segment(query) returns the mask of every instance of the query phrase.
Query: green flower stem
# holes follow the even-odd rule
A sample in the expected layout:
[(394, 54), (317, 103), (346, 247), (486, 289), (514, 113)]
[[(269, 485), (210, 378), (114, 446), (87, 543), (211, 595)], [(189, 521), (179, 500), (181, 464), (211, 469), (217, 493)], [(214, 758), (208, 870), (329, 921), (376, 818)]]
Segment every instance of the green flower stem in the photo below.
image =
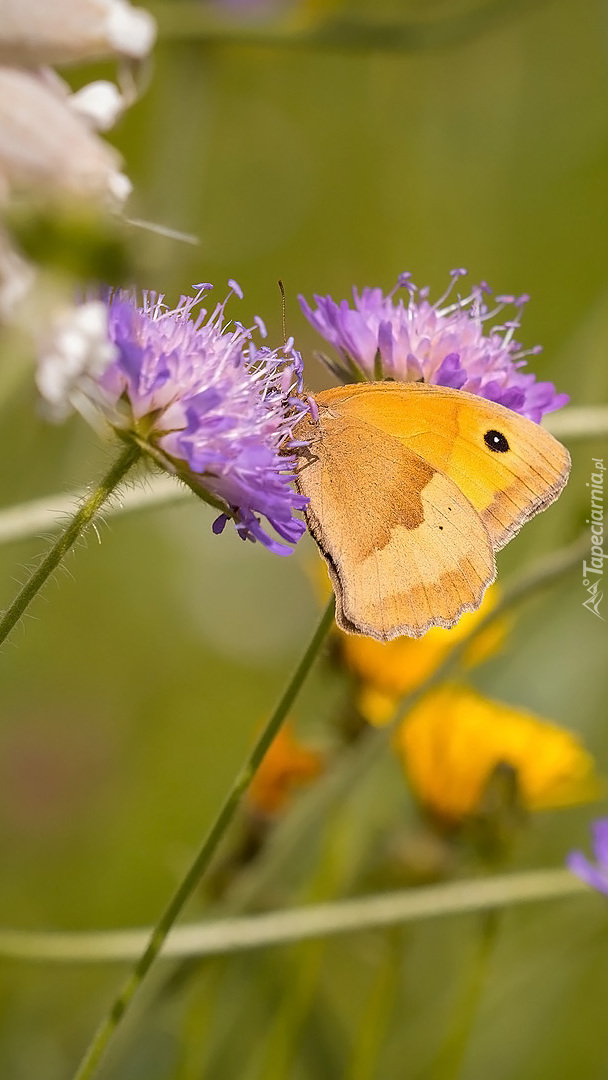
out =
[(577, 568), (589, 547), (588, 531), (573, 542), (539, 558), (522, 572), (510, 579), (498, 604), (473, 626), (433, 672), (417, 687), (402, 697), (389, 724), (384, 727), (367, 729), (356, 742), (342, 751), (341, 758), (302, 798), (292, 813), (286, 827), (279, 828), (254, 877), (239, 890), (238, 909), (250, 907), (260, 895), (264, 895), (284, 872), (284, 865), (294, 850), (311, 842), (336, 805), (375, 765), (386, 751), (392, 733), (401, 720), (427, 692), (453, 676), (459, 669), (465, 652), (472, 642), (499, 619), (522, 603), (527, 602)]
[(37, 568), (30, 576), (12, 603), (6, 610), (0, 619), (0, 645), (2, 645), (32, 601), (89, 524), (117, 487), (126, 474), (139, 458), (142, 452), (136, 445), (129, 444), (124, 450), (92, 494), (85, 497), (76, 513), (50, 549)]
[(202, 484), (199, 484), (194, 476), (186, 471), (182, 472), (177, 471), (175, 475), (182, 483), (200, 499), (215, 510), (234, 519), (234, 513), (226, 503), (212, 495)]
[(144, 434), (140, 436), (135, 436), (135, 440), (143, 452), (150, 456), (164, 473), (168, 472), (178, 480), (209, 506), (230, 518), (235, 518), (235, 512), (222, 500), (215, 496), (205, 487), (203, 482), (204, 478), (199, 479), (184, 465), (182, 469), (178, 462), (167, 458)]
[(272, 742), (282, 725), (317, 656), (333, 622), (334, 602), (332, 597), (305, 652), (280, 699), (233, 784), (199, 851), (154, 928), (143, 951), (93, 1038), (75, 1075), (74, 1080), (90, 1080), (137, 993), (158, 956), (171, 929), (205, 873), (246, 791)]

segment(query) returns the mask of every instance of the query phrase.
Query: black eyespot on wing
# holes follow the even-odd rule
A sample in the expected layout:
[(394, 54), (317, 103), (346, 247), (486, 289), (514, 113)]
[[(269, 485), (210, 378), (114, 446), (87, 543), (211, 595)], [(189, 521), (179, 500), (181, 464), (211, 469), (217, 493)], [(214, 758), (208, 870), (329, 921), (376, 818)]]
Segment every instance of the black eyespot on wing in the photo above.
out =
[(506, 452), (510, 449), (509, 444), (504, 434), (496, 430), (492, 429), (485, 433), (484, 440), (487, 447), (494, 452)]

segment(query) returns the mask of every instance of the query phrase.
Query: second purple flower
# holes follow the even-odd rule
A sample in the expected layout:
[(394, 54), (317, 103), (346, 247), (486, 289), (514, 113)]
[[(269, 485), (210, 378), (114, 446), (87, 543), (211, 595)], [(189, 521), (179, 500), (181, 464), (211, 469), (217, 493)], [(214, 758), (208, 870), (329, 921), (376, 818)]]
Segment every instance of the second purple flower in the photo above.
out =
[[(380, 288), (353, 289), (353, 305), (346, 300), (336, 302), (329, 296), (315, 295), (316, 310), (301, 296), (301, 307), (308, 320), (337, 351), (339, 360), (322, 357), (342, 383), (366, 380), (421, 381), (467, 391), (500, 404), (539, 423), (544, 413), (560, 408), (569, 400), (567, 395), (557, 393), (551, 382), (537, 382), (535, 374), (525, 371), (526, 356), (540, 351), (538, 347), (524, 351), (515, 338), (527, 297), (498, 296), (493, 305), (488, 306), (489, 287), (484, 283), (473, 286), (465, 297), (453, 296), (456, 283), (467, 272), (459, 269), (451, 272), (451, 284), (443, 296), (431, 304), (428, 298), (429, 288), (417, 289), (409, 274), (401, 274), (396, 288), (385, 295)], [(511, 317), (497, 322), (497, 316), (511, 305)], [(407, 299), (395, 295), (400, 288), (406, 291)]]

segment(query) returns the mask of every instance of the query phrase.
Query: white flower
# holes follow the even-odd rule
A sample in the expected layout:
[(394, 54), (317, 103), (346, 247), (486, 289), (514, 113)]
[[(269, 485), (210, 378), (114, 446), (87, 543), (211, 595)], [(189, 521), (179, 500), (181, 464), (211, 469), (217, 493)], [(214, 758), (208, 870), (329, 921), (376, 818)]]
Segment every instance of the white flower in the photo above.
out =
[(121, 158), (117, 151), (97, 136), (92, 129), (91, 121), (71, 105), (71, 97), (65, 84), (51, 72), (33, 72), (16, 68), (0, 67), (0, 202), (16, 191), (37, 191), (44, 194), (65, 193), (83, 198), (94, 197), (112, 207), (122, 203), (132, 189), (130, 183), (120, 170)]
[(63, 64), (106, 56), (121, 55), (140, 60), (148, 54), (154, 43), (156, 32), (155, 20), (147, 11), (133, 7), (125, 0), (0, 0), (0, 63), (23, 66), (37, 66), (43, 64)]
[[(96, 133), (108, 130), (136, 96), (136, 82), (131, 79), (124, 89), (106, 81), (94, 82), (74, 93), (48, 64), (67, 63), (108, 56), (125, 57), (134, 62), (144, 59), (155, 41), (156, 27), (153, 17), (143, 9), (132, 7), (128, 0), (0, 0), (0, 210), (17, 194), (33, 195), (36, 200), (74, 199), (90, 201), (109, 211), (120, 210), (133, 187), (122, 171), (122, 156)], [(16, 310), (36, 277), (35, 267), (28, 265), (14, 249), (0, 223), (0, 323), (15, 321)]]
[(91, 301), (83, 304), (63, 309), (55, 315), (48, 338), (40, 352), (37, 375), (37, 384), (51, 417), (57, 420), (65, 419), (73, 407), (80, 409), (85, 399), (81, 390), (103, 373), (117, 355), (117, 348), (110, 340), (108, 330), (108, 306), (102, 301)]
[(0, 226), (0, 323), (9, 320), (15, 309), (26, 295), (33, 282), (35, 275), (33, 267), (22, 258), (14, 249), (6, 232)]

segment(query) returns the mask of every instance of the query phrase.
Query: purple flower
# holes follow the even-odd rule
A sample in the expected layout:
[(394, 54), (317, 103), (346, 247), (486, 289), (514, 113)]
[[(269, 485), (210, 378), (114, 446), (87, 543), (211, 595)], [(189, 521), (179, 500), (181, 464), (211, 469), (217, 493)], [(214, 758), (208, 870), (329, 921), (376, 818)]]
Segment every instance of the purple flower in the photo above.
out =
[(581, 851), (571, 852), (567, 859), (567, 865), (572, 872), (592, 887), (608, 896), (608, 818), (602, 818), (592, 824), (593, 846), (596, 863), (592, 863)]
[[(519, 328), (522, 310), (528, 297), (499, 296), (491, 310), (485, 300), (491, 291), (485, 283), (472, 287), (468, 296), (450, 299), (456, 281), (467, 273), (459, 269), (451, 272), (451, 284), (442, 297), (432, 305), (428, 300), (428, 288), (418, 289), (407, 274), (400, 275), (397, 286), (386, 296), (380, 288), (353, 289), (354, 307), (345, 299), (337, 303), (329, 296), (315, 296), (316, 310), (312, 309), (304, 297), (299, 298), (302, 309), (309, 321), (338, 352), (340, 360), (322, 359), (341, 382), (390, 379), (401, 381), (421, 381), (467, 391), (503, 405), (537, 422), (541, 420), (543, 414), (559, 408), (568, 402), (568, 395), (557, 393), (552, 383), (538, 382), (532, 373), (525, 372), (526, 356), (539, 353), (539, 346), (524, 351), (514, 337)], [(512, 317), (499, 324), (489, 325), (510, 304), (514, 310)], [(407, 300), (394, 298), (399, 287), (407, 290)]]
[(242, 296), (238, 285), (231, 281), (228, 297), (209, 314), (199, 304), (211, 285), (199, 285), (195, 297), (182, 297), (174, 310), (168, 309), (162, 296), (144, 292), (141, 308), (129, 293), (119, 292), (109, 296), (104, 306), (103, 341), (98, 338), (100, 301), (80, 307), (78, 334), (63, 326), (60, 348), (56, 342), (40, 363), (38, 384), (55, 409), (68, 401), (89, 416), (93, 404), (123, 437), (132, 438), (164, 468), (177, 475), (224, 511), (212, 526), (219, 533), (231, 517), (242, 539), (258, 540), (275, 553), (288, 554), (291, 549), (269, 536), (259, 519), (264, 516), (281, 539), (295, 545), (306, 528), (303, 522), (292, 515), (309, 501), (291, 489), (295, 460), (288, 452), (296, 447), (291, 431), (310, 405), (296, 396), (302, 391), (301, 358), (290, 340), (281, 350), (253, 344), (253, 334), (267, 335), (260, 318), (253, 328), (225, 321), (225, 306), (232, 293)]

